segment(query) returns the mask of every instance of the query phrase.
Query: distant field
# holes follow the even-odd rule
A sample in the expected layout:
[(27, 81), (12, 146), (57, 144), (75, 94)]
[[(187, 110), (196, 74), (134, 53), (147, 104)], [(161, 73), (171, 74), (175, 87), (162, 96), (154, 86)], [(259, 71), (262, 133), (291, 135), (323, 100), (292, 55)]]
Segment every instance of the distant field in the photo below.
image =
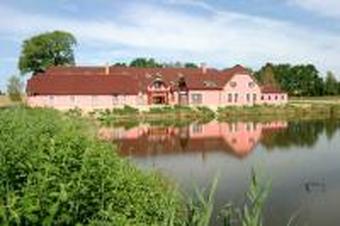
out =
[(340, 104), (340, 96), (324, 96), (322, 97), (294, 97), (290, 98), (289, 102), (292, 103), (314, 103), (331, 104)]
[(12, 102), (11, 102), (7, 96), (0, 96), (0, 107), (12, 105), (14, 103)]

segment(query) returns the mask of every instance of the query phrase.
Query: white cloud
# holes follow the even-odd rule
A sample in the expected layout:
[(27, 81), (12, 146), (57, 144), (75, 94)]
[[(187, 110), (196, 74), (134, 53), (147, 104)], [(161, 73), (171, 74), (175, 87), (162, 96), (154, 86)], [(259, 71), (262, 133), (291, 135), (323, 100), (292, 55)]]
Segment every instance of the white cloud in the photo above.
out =
[(323, 16), (336, 18), (340, 19), (340, 1), (338, 0), (288, 0), (289, 4), (298, 6), (304, 9), (318, 14)]
[[(0, 33), (9, 33), (26, 37), (35, 33), (55, 29), (67, 30), (75, 34), (80, 42), (80, 52), (86, 52), (86, 57), (80, 57), (82, 63), (112, 60), (118, 54), (113, 50), (119, 45), (120, 52), (123, 46), (130, 52), (123, 51), (124, 56), (133, 56), (133, 54), (156, 54), (153, 56), (169, 59), (204, 61), (221, 66), (230, 66), (236, 63), (241, 63), (251, 66), (258, 66), (268, 61), (277, 62), (304, 63), (313, 63), (322, 69), (332, 69), (340, 73), (340, 67), (337, 62), (340, 57), (340, 39), (338, 34), (315, 31), (286, 22), (278, 21), (226, 11), (217, 11), (209, 5), (210, 14), (203, 17), (195, 14), (190, 14), (182, 10), (171, 9), (155, 5), (139, 4), (119, 11), (119, 20), (106, 19), (101, 21), (95, 20), (79, 20), (72, 18), (51, 17), (44, 15), (35, 15), (13, 9), (0, 6), (0, 13), (2, 17), (0, 21)], [(208, 9), (206, 3), (202, 2), (175, 0), (170, 0), (172, 4), (198, 4), (199, 7)], [(96, 49), (102, 53), (98, 56), (95, 51), (92, 58), (81, 46), (90, 46), (96, 44)]]

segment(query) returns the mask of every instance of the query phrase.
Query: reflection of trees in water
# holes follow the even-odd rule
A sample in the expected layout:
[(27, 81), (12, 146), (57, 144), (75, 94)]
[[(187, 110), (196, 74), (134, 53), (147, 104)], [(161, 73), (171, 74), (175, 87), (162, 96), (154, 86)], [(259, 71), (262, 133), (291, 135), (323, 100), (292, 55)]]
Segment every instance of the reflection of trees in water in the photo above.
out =
[(268, 149), (272, 149), (278, 147), (288, 148), (297, 146), (300, 147), (312, 147), (316, 144), (319, 137), (324, 131), (328, 139), (332, 139), (335, 133), (340, 127), (340, 122), (335, 120), (318, 120), (316, 121), (301, 121), (289, 122), (287, 129), (279, 131), (272, 133), (266, 133), (264, 132), (260, 142)]

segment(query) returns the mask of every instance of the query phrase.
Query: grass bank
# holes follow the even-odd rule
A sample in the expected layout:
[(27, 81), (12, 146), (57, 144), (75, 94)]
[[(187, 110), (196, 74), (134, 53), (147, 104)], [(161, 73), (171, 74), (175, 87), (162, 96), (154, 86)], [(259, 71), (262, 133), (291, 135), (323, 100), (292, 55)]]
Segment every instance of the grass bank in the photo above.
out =
[(197, 107), (182, 106), (174, 105), (176, 106), (153, 107), (146, 111), (140, 111), (136, 108), (128, 106), (124, 106), (124, 108), (118, 109), (112, 109), (100, 110), (89, 113), (90, 116), (100, 121), (102, 124), (107, 125), (125, 124), (127, 123), (132, 125), (137, 124), (141, 122), (152, 124), (163, 124), (167, 126), (174, 124), (179, 125), (184, 125), (194, 121), (203, 121), (201, 122), (212, 120), (215, 116), (215, 112), (208, 108), (203, 106)]
[(218, 118), (220, 121), (231, 120), (246, 119), (258, 121), (259, 120), (284, 120), (307, 119), (337, 118), (340, 118), (340, 104), (318, 103), (289, 103), (289, 104), (280, 106), (266, 105), (260, 105), (248, 107), (225, 107), (219, 108), (217, 112)]
[(171, 106), (149, 108), (151, 109), (148, 111), (139, 111), (138, 109), (127, 106), (121, 109), (105, 110), (101, 110), (90, 113), (91, 117), (96, 119), (104, 125), (137, 125), (142, 122), (145, 123), (169, 126), (172, 125), (184, 125), (189, 124), (192, 122), (207, 122), (216, 118), (221, 121), (249, 120), (256, 121), (281, 120), (293, 120), (335, 118), (340, 118), (340, 103), (332, 102), (296, 102), (292, 101), (287, 104), (282, 106), (268, 105), (261, 105), (238, 107), (221, 107), (215, 112), (207, 107)]

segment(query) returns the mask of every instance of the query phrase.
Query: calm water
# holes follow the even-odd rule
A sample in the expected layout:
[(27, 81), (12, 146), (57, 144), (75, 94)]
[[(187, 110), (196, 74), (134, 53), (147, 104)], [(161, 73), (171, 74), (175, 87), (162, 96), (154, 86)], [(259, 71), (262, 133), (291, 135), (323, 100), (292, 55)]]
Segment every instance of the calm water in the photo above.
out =
[[(253, 167), (259, 168), (262, 175), (271, 180), (272, 184), (272, 190), (267, 202), (265, 213), (265, 225), (286, 225), (290, 217), (296, 215), (299, 225), (332, 225), (336, 226), (340, 225), (340, 121), (330, 120), (296, 122), (276, 121), (264, 123), (245, 122), (225, 123), (212, 122), (205, 124), (192, 123), (191, 125), (179, 127), (173, 126), (159, 126), (141, 125), (131, 128), (103, 128), (100, 132), (101, 136), (118, 144), (120, 149), (120, 154), (129, 158), (141, 168), (156, 169), (176, 181), (185, 192), (190, 193), (195, 185), (201, 187), (209, 187), (215, 175), (220, 174), (218, 189), (215, 196), (216, 202), (215, 209), (219, 209), (230, 200), (240, 204), (248, 187), (250, 174)], [(218, 221), (212, 224), (219, 225)]]

